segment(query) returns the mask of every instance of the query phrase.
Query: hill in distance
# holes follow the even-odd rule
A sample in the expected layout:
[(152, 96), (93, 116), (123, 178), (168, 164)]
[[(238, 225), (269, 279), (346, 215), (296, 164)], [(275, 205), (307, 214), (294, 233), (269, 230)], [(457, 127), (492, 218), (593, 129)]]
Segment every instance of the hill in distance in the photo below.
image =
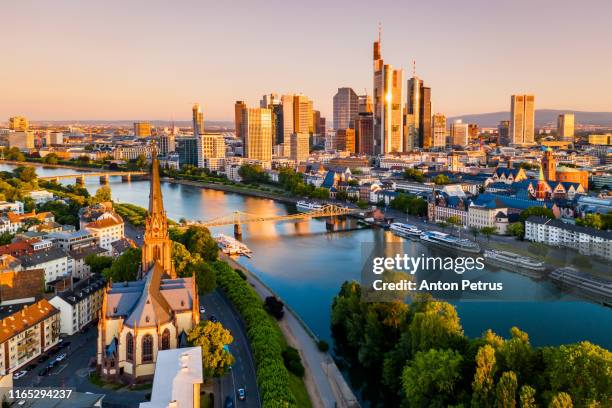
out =
[[(536, 127), (541, 127), (547, 125), (555, 125), (559, 114), (568, 113), (575, 113), (575, 123), (582, 125), (589, 125), (612, 126), (612, 112), (591, 112), (568, 110), (536, 109), (535, 116), (535, 123)], [(467, 114), (448, 118), (449, 123), (457, 119), (461, 119), (465, 123), (475, 123), (482, 127), (495, 127), (503, 120), (509, 120), (510, 116), (510, 111), (495, 112), (479, 114)]]

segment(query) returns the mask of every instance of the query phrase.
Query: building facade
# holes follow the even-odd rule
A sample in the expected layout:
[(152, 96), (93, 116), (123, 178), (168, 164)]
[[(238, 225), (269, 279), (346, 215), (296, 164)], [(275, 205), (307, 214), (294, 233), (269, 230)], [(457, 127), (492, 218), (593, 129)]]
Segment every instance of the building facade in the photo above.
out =
[[(271, 110), (266, 108), (247, 108), (242, 110), (242, 117), (241, 124), (242, 128), (241, 133), (244, 139), (244, 157), (264, 161), (271, 161), (272, 155), (272, 129)], [(308, 126), (307, 119), (302, 125)], [(287, 141), (290, 145), (290, 135)]]
[(446, 146), (447, 128), (446, 119), (445, 115), (441, 113), (437, 113), (433, 115), (432, 120), (433, 125), (432, 128), (433, 139), (432, 140), (432, 147), (442, 147), (442, 148)]
[(565, 141), (573, 143), (574, 141), (574, 114), (570, 113), (566, 113), (558, 115), (557, 126), (557, 136), (559, 140)]
[(534, 144), (535, 130), (535, 99), (534, 95), (511, 95), (511, 115), (509, 127), (510, 140), (510, 144), (517, 145), (530, 145)]
[(354, 120), (359, 111), (359, 98), (352, 88), (346, 87), (338, 88), (338, 92), (334, 95), (333, 100), (334, 129), (337, 130), (341, 129), (354, 128)]

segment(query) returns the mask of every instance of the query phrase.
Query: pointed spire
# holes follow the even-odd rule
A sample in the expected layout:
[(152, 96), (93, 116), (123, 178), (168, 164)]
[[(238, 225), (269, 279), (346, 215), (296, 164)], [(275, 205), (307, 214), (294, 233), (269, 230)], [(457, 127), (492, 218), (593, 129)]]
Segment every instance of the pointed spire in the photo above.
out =
[(163, 199), (161, 191), (160, 179), (159, 170), (159, 163), (157, 157), (157, 148), (154, 143), (152, 153), (152, 159), (151, 180), (149, 200), (149, 215), (159, 214), (164, 215)]
[(381, 43), (382, 35), (382, 25), (380, 21), (378, 24), (378, 40), (379, 44)]

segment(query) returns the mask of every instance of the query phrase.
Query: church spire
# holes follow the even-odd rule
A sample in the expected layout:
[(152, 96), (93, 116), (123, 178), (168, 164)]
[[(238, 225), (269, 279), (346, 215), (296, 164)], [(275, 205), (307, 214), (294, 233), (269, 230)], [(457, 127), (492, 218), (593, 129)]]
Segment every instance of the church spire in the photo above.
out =
[(165, 215), (164, 213), (163, 200), (161, 191), (159, 171), (159, 163), (157, 157), (157, 149), (154, 145), (152, 153), (152, 161), (151, 178), (149, 200), (149, 214), (150, 216), (154, 214), (159, 215)]

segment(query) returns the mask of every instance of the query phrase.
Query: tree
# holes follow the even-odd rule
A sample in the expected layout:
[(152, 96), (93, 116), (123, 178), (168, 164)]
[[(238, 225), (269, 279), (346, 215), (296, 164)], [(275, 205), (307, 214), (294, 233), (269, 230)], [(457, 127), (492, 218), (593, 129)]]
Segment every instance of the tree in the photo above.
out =
[(20, 166), (16, 168), (15, 167), (14, 173), (21, 181), (26, 182), (31, 182), (36, 180), (37, 176), (35, 168), (31, 166)]
[(489, 345), (484, 345), (478, 350), (475, 361), (476, 363), (476, 370), (472, 387), (473, 392), (472, 397), (472, 406), (481, 407), (488, 407), (492, 406), (492, 393), (494, 382), (494, 377), (496, 370), (496, 365), (495, 350)]
[(42, 162), (46, 164), (56, 164), (59, 162), (59, 158), (57, 154), (53, 153), (49, 153), (44, 157), (42, 158)]
[(549, 408), (573, 408), (573, 404), (572, 399), (570, 395), (564, 392), (561, 392), (554, 396), (549, 405)]
[(91, 160), (89, 156), (87, 155), (82, 155), (78, 157), (77, 160), (80, 164), (85, 165), (89, 164)]
[(405, 179), (412, 180), (421, 183), (425, 181), (425, 178), (423, 172), (412, 168), (408, 168), (404, 170), (403, 178)]
[(449, 177), (443, 174), (438, 174), (440, 175), (436, 175), (432, 180), (436, 185), (445, 185), (450, 183), (450, 181)]
[(105, 185), (98, 188), (96, 192), (94, 197), (94, 201), (98, 203), (112, 201), (111, 191), (110, 187)]
[(148, 167), (148, 161), (145, 155), (144, 154), (140, 154), (137, 158), (135, 162), (135, 166), (137, 169), (141, 169), (141, 170)]
[(511, 371), (505, 371), (502, 375), (496, 387), (496, 408), (516, 408), (516, 393), (518, 385), (517, 380), (516, 374)]
[(14, 234), (12, 234), (9, 232), (4, 232), (0, 234), (0, 245), (6, 245), (11, 243), (13, 238), (14, 238)]
[(445, 350), (429, 349), (431, 350), (418, 352), (412, 361), (408, 362), (402, 373), (402, 389), (409, 406), (422, 407), (446, 407), (455, 400), (455, 391), (462, 374), (461, 369), (463, 358), (458, 352), (451, 350)]
[(605, 228), (605, 223), (604, 219), (601, 214), (586, 214), (584, 217), (576, 219), (576, 224), (582, 226), (589, 227), (601, 230)]
[(101, 256), (94, 254), (90, 254), (85, 259), (85, 264), (89, 266), (91, 273), (96, 274), (102, 273), (104, 269), (110, 268), (113, 262), (113, 258), (108, 256)]
[(219, 377), (223, 376), (234, 362), (235, 358), (229, 353), (228, 345), (233, 342), (233, 338), (229, 331), (222, 326), (220, 322), (203, 321), (191, 330), (188, 335), (188, 341), (194, 346), (200, 346), (202, 349), (202, 354), (203, 376), (206, 378)]
[(431, 301), (413, 304), (416, 310), (409, 326), (412, 348), (414, 352), (421, 351), (425, 351), (431, 348), (450, 348), (463, 338), (463, 331), (456, 310), (453, 305), (445, 302)]
[(510, 235), (517, 237), (517, 238), (522, 240), (524, 237), (524, 224), (520, 222), (515, 222), (508, 225), (507, 232)]
[(461, 225), (463, 223), (460, 217), (458, 216), (451, 216), (446, 219), (446, 221), (447, 223), (453, 226), (457, 227)]
[(535, 408), (537, 407), (535, 399), (535, 389), (528, 385), (523, 385), (520, 390), (520, 408)]
[(487, 237), (487, 241), (491, 240), (490, 239), (490, 236), (496, 233), (497, 231), (498, 230), (494, 227), (493, 227), (487, 226), (489, 227), (484, 227), (480, 229), (481, 233)]
[(297, 376), (301, 378), (304, 376), (305, 369), (301, 361), (301, 358), (298, 350), (292, 347), (288, 346), (282, 353), (283, 358), (285, 366), (291, 372)]
[(267, 311), (279, 321), (284, 315), (284, 303), (276, 298), (275, 296), (268, 296), (265, 300), (264, 306)]
[(218, 255), (218, 248), (217, 244), (211, 235), (209, 230), (207, 228), (198, 226), (190, 226), (181, 236), (180, 241), (188, 250), (192, 254), (198, 254), (204, 260), (209, 262), (217, 260)]
[(530, 216), (539, 216), (547, 218), (554, 219), (555, 217), (553, 211), (545, 207), (536, 206), (532, 206), (524, 210), (520, 213), (519, 218), (520, 222), (524, 223), (526, 219)]
[(136, 280), (141, 260), (141, 248), (129, 248), (112, 263), (111, 267), (104, 270), (103, 274), (107, 280), (112, 280), (116, 282), (131, 281)]
[(268, 181), (268, 176), (262, 166), (256, 165), (244, 164), (239, 168), (238, 173), (244, 183), (259, 183)]

